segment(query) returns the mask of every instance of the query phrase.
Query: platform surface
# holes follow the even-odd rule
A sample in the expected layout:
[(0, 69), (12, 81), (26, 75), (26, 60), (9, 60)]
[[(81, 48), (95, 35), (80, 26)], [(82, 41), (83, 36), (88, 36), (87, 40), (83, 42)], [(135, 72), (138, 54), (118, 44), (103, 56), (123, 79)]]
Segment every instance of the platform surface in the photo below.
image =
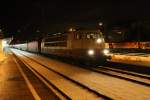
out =
[(18, 69), (16, 64), (14, 60), (12, 55), (8, 55), (6, 56), (1, 53), (0, 56), (1, 54), (0, 61), (0, 100), (25, 100), (29, 99), (30, 100), (34, 100), (34, 99), (22, 76)]

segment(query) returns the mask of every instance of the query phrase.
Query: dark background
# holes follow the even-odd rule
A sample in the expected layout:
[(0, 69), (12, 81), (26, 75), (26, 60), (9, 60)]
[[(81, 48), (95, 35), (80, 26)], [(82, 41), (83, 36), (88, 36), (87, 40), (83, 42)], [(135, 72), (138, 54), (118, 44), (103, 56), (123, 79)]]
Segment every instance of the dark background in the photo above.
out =
[[(103, 28), (105, 29), (105, 32), (108, 37), (107, 39), (118, 41), (131, 41), (135, 41), (139, 40), (143, 41), (150, 40), (150, 39), (146, 37), (150, 37), (150, 30), (149, 26), (150, 14), (150, 4), (148, 0), (92, 0), (73, 0), (75, 1), (69, 0), (47, 0), (49, 1), (41, 0), (7, 0), (3, 0), (0, 4), (0, 28), (2, 29), (3, 33), (6, 37), (13, 36), (21, 38), (25, 38), (32, 37), (40, 35), (44, 33), (59, 32), (66, 30), (67, 30), (68, 27), (98, 27), (98, 22), (103, 22), (104, 24)], [(115, 34), (119, 31), (122, 31), (123, 34)], [(114, 38), (118, 36), (120, 37), (116, 39)], [(141, 37), (140, 39), (138, 38)]]

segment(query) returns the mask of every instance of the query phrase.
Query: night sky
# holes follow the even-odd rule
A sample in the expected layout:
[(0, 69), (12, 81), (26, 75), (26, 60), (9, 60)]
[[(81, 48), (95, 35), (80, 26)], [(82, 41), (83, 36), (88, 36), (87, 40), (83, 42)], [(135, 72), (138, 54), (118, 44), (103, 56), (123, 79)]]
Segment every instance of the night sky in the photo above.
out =
[(59, 29), (60, 28), (64, 28), (65, 26), (74, 25), (93, 25), (99, 22), (99, 21), (106, 22), (106, 23), (119, 21), (138, 20), (150, 20), (150, 3), (147, 1), (141, 0), (73, 0), (75, 1), (69, 0), (47, 0), (49, 1), (41, 0), (2, 0), (0, 4), (1, 4), (0, 9), (0, 23), (1, 27), (5, 27), (3, 29), (7, 34), (16, 32), (19, 30), (26, 31), (24, 32), (32, 31), (36, 31), (37, 29), (42, 30), (46, 32), (48, 32)]

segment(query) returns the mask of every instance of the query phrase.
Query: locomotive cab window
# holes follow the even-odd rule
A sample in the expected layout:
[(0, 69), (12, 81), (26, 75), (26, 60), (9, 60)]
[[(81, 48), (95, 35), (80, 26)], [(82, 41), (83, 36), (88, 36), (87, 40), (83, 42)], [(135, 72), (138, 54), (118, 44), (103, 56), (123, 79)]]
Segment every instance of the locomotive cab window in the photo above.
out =
[(100, 34), (94, 33), (87, 33), (86, 36), (87, 39), (96, 39), (101, 37)]
[(93, 32), (79, 32), (75, 34), (75, 39), (95, 39), (102, 38), (102, 34), (101, 33)]

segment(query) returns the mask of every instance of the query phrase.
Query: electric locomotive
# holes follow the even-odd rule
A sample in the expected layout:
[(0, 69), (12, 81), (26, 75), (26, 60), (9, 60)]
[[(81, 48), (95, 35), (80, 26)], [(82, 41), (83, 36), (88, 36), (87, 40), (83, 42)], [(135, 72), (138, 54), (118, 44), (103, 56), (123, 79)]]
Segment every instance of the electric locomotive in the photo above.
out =
[(41, 52), (45, 54), (55, 55), (60, 56), (67, 57), (71, 58), (76, 59), (87, 62), (92, 62), (96, 63), (105, 62), (108, 57), (109, 50), (107, 49), (105, 49), (105, 43), (104, 38), (101, 31), (99, 30), (81, 30), (77, 31), (72, 29), (70, 29), (70, 31), (66, 33), (58, 33), (49, 35), (43, 38), (41, 44)]

